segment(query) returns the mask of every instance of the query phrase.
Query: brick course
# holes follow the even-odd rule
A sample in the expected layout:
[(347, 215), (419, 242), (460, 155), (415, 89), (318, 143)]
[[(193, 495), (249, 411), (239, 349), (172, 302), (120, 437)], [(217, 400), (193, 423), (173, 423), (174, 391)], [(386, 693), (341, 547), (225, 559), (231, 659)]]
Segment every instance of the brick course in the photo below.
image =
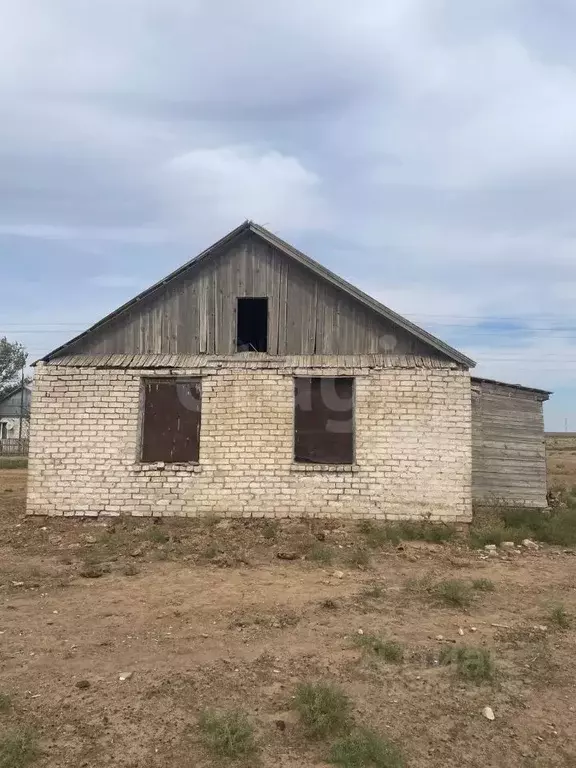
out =
[[(320, 375), (312, 368), (256, 367), (237, 362), (201, 369), (155, 370), (85, 368), (38, 365), (33, 398), (27, 511), (31, 514), (81, 516), (132, 514), (138, 516), (197, 516), (209, 514), (251, 517), (332, 517), (392, 519), (422, 517), (459, 523), (471, 520), (471, 401), (469, 372), (453, 368), (323, 368), (322, 376), (355, 375), (355, 464), (344, 468), (293, 463), (293, 375)], [(202, 376), (202, 418), (199, 464), (141, 464), (139, 455), (142, 378), (165, 375)]]

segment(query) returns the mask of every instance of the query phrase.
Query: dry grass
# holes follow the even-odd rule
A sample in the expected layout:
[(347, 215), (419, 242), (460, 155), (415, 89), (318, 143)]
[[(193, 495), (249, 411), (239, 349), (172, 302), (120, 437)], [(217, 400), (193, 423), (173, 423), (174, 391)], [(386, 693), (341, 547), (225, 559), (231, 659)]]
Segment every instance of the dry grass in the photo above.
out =
[(102, 577), (106, 571), (100, 564), (91, 562), (85, 562), (79, 572), (79, 575), (85, 578), (93, 579)]
[(329, 547), (315, 542), (310, 549), (306, 558), (321, 565), (330, 565), (334, 559), (334, 551)]
[(495, 592), (495, 586), (493, 582), (489, 579), (485, 578), (481, 578), (472, 580), (472, 589), (477, 591), (484, 592)]
[(33, 763), (39, 755), (36, 732), (29, 728), (16, 728), (0, 733), (0, 768), (25, 768)]
[(406, 584), (406, 591), (430, 602), (434, 605), (452, 607), (462, 609), (470, 609), (477, 599), (476, 593), (485, 593), (494, 591), (495, 587), (492, 581), (485, 578), (475, 579), (469, 582), (461, 579), (449, 579), (433, 582), (428, 576), (417, 579), (411, 579)]
[(354, 640), (355, 644), (362, 648), (365, 652), (372, 656), (383, 660), (389, 663), (394, 663), (398, 664), (402, 662), (404, 657), (404, 648), (402, 644), (396, 641), (390, 640), (385, 640), (375, 635), (367, 634), (355, 636)]
[(366, 599), (379, 599), (383, 597), (386, 591), (379, 585), (375, 584), (375, 585), (365, 588), (361, 591), (360, 596)]
[(368, 729), (357, 729), (350, 734), (334, 744), (331, 751), (329, 762), (341, 768), (402, 768), (405, 764), (402, 754), (397, 746)]
[(344, 732), (349, 729), (351, 722), (351, 704), (347, 695), (338, 687), (330, 684), (322, 683), (305, 683), (298, 686), (294, 701), (294, 706), (307, 733), (312, 738), (323, 738)]
[(27, 468), (28, 464), (28, 457), (14, 457), (4, 456), (0, 458), (0, 469), (4, 470), (19, 469), (23, 469)]
[(133, 563), (127, 563), (122, 572), (124, 576), (128, 576), (128, 577), (137, 575), (139, 573), (139, 569), (137, 565)]
[(156, 525), (152, 525), (145, 533), (144, 538), (154, 543), (159, 544), (163, 544), (167, 543), (170, 539), (169, 533), (161, 527)]
[(431, 593), (434, 598), (445, 605), (460, 608), (467, 608), (471, 605), (473, 598), (472, 587), (464, 581), (456, 579), (449, 579), (451, 580), (440, 581), (432, 588)]
[(365, 548), (357, 547), (349, 555), (347, 559), (348, 565), (354, 568), (365, 569), (370, 567), (371, 560), (369, 552)]
[(265, 520), (262, 524), (262, 534), (264, 538), (268, 541), (276, 541), (278, 536), (279, 528), (280, 527), (278, 521), (274, 520)]
[(566, 630), (570, 628), (572, 624), (572, 618), (566, 610), (564, 606), (560, 604), (551, 608), (547, 617), (548, 624), (557, 629), (562, 630)]
[(542, 511), (538, 509), (514, 508), (496, 504), (490, 508), (475, 509), (473, 524), (470, 531), (470, 545), (475, 548), (481, 548), (488, 544), (500, 544), (504, 541), (513, 541), (518, 544), (525, 539), (532, 539), (540, 542), (565, 546), (576, 546), (576, 495), (568, 490), (563, 492), (560, 505), (550, 511)]
[(438, 524), (425, 521), (402, 521), (394, 524), (390, 523), (381, 524), (366, 520), (358, 523), (358, 531), (363, 535), (368, 546), (375, 549), (390, 544), (397, 544), (403, 541), (412, 541), (419, 540), (434, 543), (451, 541), (457, 536), (454, 527), (444, 524)]
[(198, 725), (204, 745), (211, 753), (218, 757), (230, 760), (238, 760), (253, 756), (257, 748), (255, 738), (254, 729), (246, 714), (237, 710), (219, 713), (211, 711), (202, 712)]
[(440, 655), (440, 663), (444, 665), (451, 665), (455, 671), (456, 675), (462, 680), (479, 684), (493, 681), (495, 676), (495, 666), (489, 649), (461, 646), (451, 648), (447, 647), (443, 649)]

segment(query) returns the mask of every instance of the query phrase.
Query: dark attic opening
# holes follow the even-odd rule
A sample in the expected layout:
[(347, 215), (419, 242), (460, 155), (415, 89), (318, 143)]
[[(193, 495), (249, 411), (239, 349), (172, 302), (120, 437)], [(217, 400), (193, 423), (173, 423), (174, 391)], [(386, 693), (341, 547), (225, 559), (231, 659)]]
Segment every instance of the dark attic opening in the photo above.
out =
[(238, 298), (237, 311), (237, 336), (236, 347), (238, 351), (267, 352), (268, 344), (268, 298)]

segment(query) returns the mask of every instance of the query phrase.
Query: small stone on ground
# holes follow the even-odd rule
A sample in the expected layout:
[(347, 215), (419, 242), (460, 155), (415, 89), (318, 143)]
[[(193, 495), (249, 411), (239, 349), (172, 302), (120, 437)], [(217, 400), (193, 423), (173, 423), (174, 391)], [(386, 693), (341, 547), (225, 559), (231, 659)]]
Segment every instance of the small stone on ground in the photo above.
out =
[(535, 542), (529, 539), (524, 539), (522, 542), (522, 546), (527, 549), (533, 550), (537, 550), (539, 549), (539, 545)]

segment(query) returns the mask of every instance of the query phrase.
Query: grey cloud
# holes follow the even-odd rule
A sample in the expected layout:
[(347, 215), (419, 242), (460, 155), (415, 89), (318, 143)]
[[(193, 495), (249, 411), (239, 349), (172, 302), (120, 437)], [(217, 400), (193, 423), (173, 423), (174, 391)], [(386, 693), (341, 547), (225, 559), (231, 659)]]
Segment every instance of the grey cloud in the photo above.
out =
[[(572, 202), (576, 191), (576, 58), (570, 36), (576, 12), (569, 0), (553, 0), (544, 7), (535, 0), (488, 0), (482, 3), (421, 0), (362, 0), (351, 6), (296, 0), (199, 3), (188, 0), (58, 0), (40, 4), (32, 0), (5, 0), (0, 45), (0, 233), (77, 243), (78, 253), (110, 253), (115, 244), (154, 242), (193, 253), (247, 216), (258, 219), (349, 278), (399, 302), (404, 312), (428, 306), (440, 313), (443, 303), (457, 314), (536, 314), (552, 311), (574, 318), (571, 301), (558, 287), (576, 283)], [(131, 253), (120, 274), (132, 275), (138, 258)], [(115, 275), (95, 265), (94, 275)]]

